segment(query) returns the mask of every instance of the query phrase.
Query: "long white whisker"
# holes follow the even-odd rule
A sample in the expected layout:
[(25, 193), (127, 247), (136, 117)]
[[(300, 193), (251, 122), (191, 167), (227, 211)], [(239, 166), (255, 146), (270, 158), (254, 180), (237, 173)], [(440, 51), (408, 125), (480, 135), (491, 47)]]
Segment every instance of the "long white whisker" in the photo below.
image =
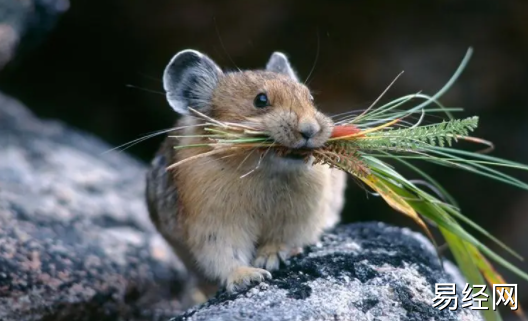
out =
[(133, 140), (113, 148), (102, 153), (100, 154), (103, 155), (113, 151), (123, 151), (133, 146), (153, 137), (166, 133), (173, 131), (175, 131), (193, 127), (197, 127), (204, 126), (207, 124), (199, 124), (195, 125), (192, 125), (177, 127), (156, 131), (152, 133)]
[(318, 29), (316, 33), (317, 37), (317, 47), (316, 56), (312, 67), (307, 77), (304, 82), (307, 85), (309, 85), (310, 78), (312, 75), (314, 71), (318, 61), (320, 52), (320, 39), (319, 32)]
[(130, 84), (127, 84), (126, 87), (140, 90), (146, 92), (161, 95), (165, 96), (166, 94), (163, 92), (158, 91), (146, 88), (144, 88)]

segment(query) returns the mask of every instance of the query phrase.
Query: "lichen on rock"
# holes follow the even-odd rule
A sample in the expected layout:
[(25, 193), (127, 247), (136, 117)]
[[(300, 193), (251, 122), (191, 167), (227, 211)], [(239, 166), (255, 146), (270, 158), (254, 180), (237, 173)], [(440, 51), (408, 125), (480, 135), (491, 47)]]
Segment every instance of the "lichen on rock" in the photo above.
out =
[(58, 122), (39, 120), (18, 102), (0, 94), (0, 191), (0, 320), (166, 320), (180, 310), (180, 301), (176, 298), (185, 286), (183, 267), (150, 224), (144, 201), (144, 179), (146, 168), (143, 164), (122, 153), (103, 154), (110, 146), (87, 134), (72, 129)]
[(437, 321), (466, 320), (482, 320), (477, 311), (459, 308), (453, 312), (447, 309), (441, 311), (432, 307), (435, 283), (455, 283), (455, 276), (449, 274), (442, 267), (431, 244), (424, 238), (413, 232), (379, 223), (359, 223), (339, 227), (325, 235), (320, 243), (307, 249), (305, 253), (290, 260), (288, 266), (273, 274), (273, 279), (262, 283), (248, 290), (231, 295), (223, 292), (205, 304), (190, 310), (181, 316), (175, 317), (172, 321), (195, 321), (260, 320), (264, 321), (295, 320), (371, 320), (388, 321), (403, 320), (414, 321), (433, 320)]

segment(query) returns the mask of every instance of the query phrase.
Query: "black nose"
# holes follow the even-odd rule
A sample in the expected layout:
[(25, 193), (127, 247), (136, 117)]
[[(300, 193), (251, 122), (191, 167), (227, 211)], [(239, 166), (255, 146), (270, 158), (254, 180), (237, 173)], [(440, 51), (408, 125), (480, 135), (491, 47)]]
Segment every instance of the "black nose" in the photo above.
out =
[(318, 134), (320, 130), (321, 132), (321, 127), (318, 122), (311, 119), (305, 119), (299, 122), (299, 127), (297, 127), (297, 130), (302, 137), (307, 140), (313, 137)]
[(308, 139), (309, 139), (315, 136), (317, 132), (317, 131), (315, 128), (311, 127), (307, 128), (306, 128), (300, 131), (299, 132), (303, 138)]
[(316, 122), (310, 121), (301, 121), (298, 127), (298, 131), (299, 133), (303, 138), (308, 140), (308, 139), (312, 138), (317, 135), (317, 134), (321, 129), (320, 125)]

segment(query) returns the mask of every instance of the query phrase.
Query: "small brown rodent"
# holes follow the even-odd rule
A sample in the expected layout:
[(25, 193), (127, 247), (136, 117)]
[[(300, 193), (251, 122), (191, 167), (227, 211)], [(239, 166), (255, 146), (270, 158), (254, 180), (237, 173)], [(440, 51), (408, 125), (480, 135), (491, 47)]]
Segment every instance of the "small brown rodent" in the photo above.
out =
[[(304, 246), (317, 242), (322, 232), (336, 224), (344, 202), (345, 174), (324, 165), (312, 165), (293, 156), (281, 156), (270, 151), (263, 157), (258, 153), (236, 155), (203, 157), (184, 164), (170, 171), (165, 170), (172, 163), (203, 152), (206, 148), (173, 149), (175, 145), (199, 143), (203, 138), (175, 138), (167, 137), (152, 163), (147, 176), (147, 199), (151, 219), (191, 272), (198, 277), (200, 288), (209, 295), (215, 284), (223, 284), (229, 291), (272, 276), (269, 272), (274, 270), (291, 255), (300, 252)], [(163, 82), (169, 104), (182, 116), (176, 127), (188, 126), (183, 130), (171, 135), (200, 135), (203, 128), (195, 125), (204, 122), (190, 115), (189, 106), (217, 120), (247, 124), (265, 129), (276, 142), (291, 148), (317, 148), (324, 144), (330, 136), (333, 128), (333, 121), (317, 110), (308, 88), (299, 81), (284, 53), (274, 52), (264, 70), (224, 72), (208, 57), (194, 50), (185, 50), (176, 54), (165, 69)]]

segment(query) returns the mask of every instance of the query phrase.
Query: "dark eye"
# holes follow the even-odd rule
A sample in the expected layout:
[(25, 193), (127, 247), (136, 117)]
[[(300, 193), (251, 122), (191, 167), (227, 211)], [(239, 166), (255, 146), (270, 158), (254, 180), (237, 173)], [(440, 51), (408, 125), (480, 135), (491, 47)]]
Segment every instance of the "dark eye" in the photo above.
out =
[(268, 97), (265, 93), (261, 93), (257, 95), (254, 100), (254, 106), (258, 108), (263, 108), (271, 105), (270, 104)]

